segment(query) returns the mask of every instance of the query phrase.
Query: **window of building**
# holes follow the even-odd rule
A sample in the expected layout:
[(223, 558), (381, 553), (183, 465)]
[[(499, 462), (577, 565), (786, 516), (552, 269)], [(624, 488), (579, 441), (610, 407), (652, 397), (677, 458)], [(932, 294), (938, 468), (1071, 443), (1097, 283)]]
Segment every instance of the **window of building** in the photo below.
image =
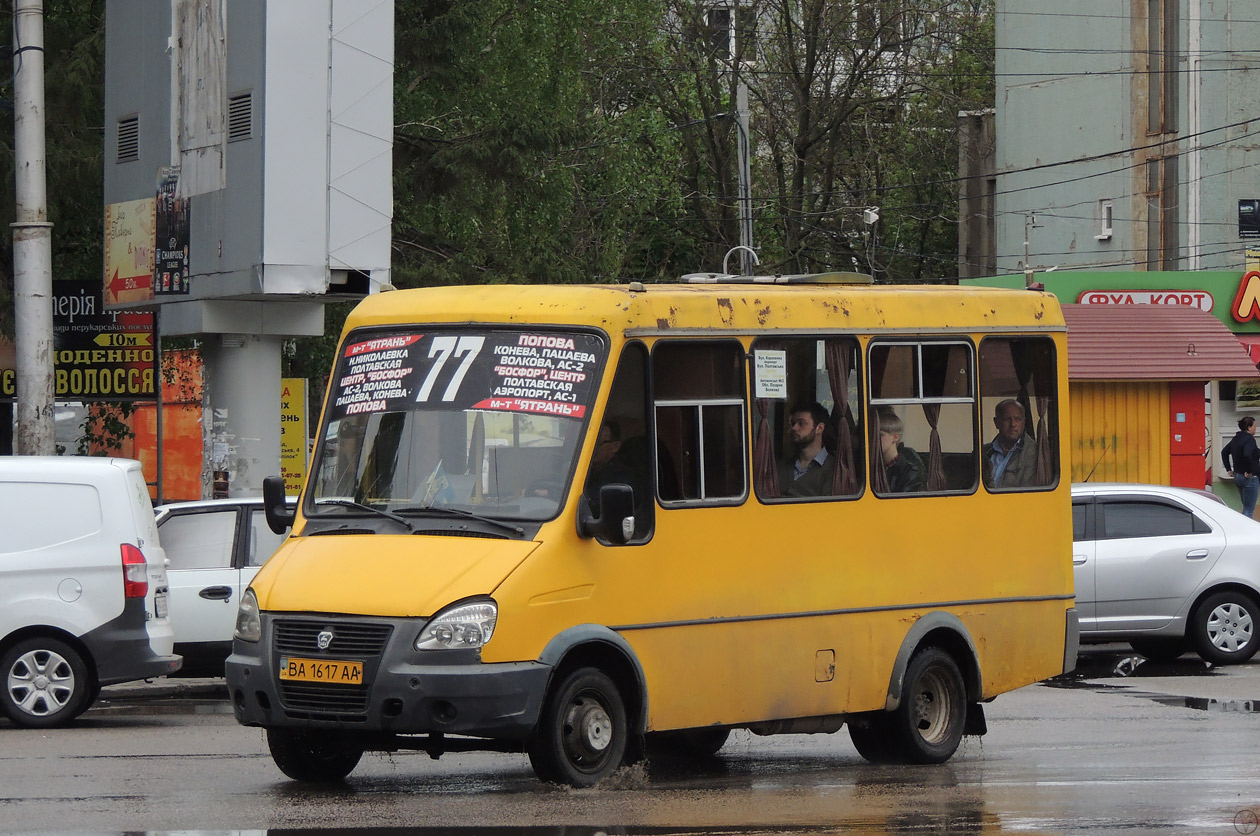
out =
[(1095, 237), (1096, 240), (1104, 241), (1112, 238), (1114, 230), (1114, 205), (1112, 200), (1108, 199), (1101, 199), (1098, 204), (1098, 218), (1100, 231)]
[(700, 10), (700, 19), (694, 29), (693, 40), (700, 44), (711, 58), (728, 59), (733, 56), (742, 63), (749, 63), (756, 60), (757, 42), (756, 38), (757, 18), (756, 11), (753, 7), (735, 2), (721, 2), (706, 6)]
[(1058, 483), (1060, 430), (1057, 410), (1055, 347), (1053, 341), (1044, 337), (991, 337), (983, 340), (979, 348), (981, 435), (987, 439), (981, 450), (981, 475), (986, 488), (994, 492), (1048, 488)]
[(1146, 164), (1146, 188), (1147, 270), (1178, 270), (1179, 237), (1177, 220), (1178, 188), (1178, 161), (1176, 156), (1149, 160)]
[(860, 414), (859, 345), (852, 338), (770, 338), (754, 341), (751, 360), (754, 407), (754, 483), (758, 498), (766, 502), (859, 496), (863, 485), (864, 434)]
[(737, 341), (706, 342), (669, 340), (657, 343), (652, 354), (652, 381), (658, 457), (658, 494), (662, 502), (728, 502), (743, 498), (747, 494), (743, 348)]
[(1158, 134), (1177, 130), (1178, 57), (1177, 52), (1179, 25), (1179, 0), (1147, 0), (1147, 32), (1148, 134)]
[(870, 385), (870, 413), (867, 421), (871, 484), (876, 495), (887, 496), (920, 492), (970, 492), (975, 489), (977, 474), (975, 448), (975, 396), (972, 346), (966, 342), (873, 341), (868, 351), (867, 374)]

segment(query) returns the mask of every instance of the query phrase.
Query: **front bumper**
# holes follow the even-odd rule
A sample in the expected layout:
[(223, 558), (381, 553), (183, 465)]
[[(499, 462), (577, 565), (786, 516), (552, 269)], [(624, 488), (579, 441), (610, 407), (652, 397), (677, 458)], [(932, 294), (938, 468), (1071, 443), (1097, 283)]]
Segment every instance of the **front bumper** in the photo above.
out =
[[(236, 719), (247, 726), (329, 728), (368, 733), (411, 734), (437, 733), (523, 740), (535, 727), (552, 668), (539, 662), (483, 664), (475, 652), (445, 651), (416, 651), (411, 645), (423, 622), (419, 620), (336, 616), (262, 614), (262, 639), (256, 643), (236, 641), (226, 663), (226, 677)], [(362, 685), (282, 682), (277, 675), (281, 656), (363, 662)], [(324, 630), (347, 640), (340, 646), (336, 637), (326, 650), (318, 650), (315, 639)]]

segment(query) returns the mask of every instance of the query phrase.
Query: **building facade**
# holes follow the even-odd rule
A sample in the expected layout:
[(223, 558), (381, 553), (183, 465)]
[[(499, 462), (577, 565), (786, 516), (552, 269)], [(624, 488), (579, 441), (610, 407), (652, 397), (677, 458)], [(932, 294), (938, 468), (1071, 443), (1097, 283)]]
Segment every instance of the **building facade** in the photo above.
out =
[(995, 145), (992, 171), (963, 171), (963, 176), (990, 182), (992, 218), (978, 212), (964, 214), (961, 224), (993, 223), (993, 262), (999, 275), (1063, 268), (1103, 270), (1242, 270), (1254, 235), (1260, 246), (1260, 124), (1260, 89), (1253, 82), (1260, 58), (1254, 50), (1260, 27), (1254, 4), (1240, 0), (1140, 0), (1103, 4), (1074, 0), (1047, 4), (1030, 0), (1004, 0), (996, 15), (996, 58)]

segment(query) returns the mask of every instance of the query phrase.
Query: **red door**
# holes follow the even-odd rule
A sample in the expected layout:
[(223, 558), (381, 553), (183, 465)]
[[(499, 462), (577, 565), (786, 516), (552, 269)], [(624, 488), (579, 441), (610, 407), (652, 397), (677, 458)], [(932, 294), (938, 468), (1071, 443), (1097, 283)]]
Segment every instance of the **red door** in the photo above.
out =
[(1201, 382), (1169, 382), (1170, 422), (1171, 485), (1180, 487), (1204, 488), (1208, 481), (1209, 469), (1205, 461), (1206, 439), (1205, 384)]

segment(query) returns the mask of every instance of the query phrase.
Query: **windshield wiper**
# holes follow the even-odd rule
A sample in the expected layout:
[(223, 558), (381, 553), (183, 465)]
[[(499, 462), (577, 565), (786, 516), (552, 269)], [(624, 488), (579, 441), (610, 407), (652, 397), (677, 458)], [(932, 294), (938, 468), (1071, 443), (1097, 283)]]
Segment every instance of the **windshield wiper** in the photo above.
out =
[(410, 520), (386, 510), (377, 508), (350, 500), (342, 499), (323, 499), (315, 501), (316, 506), (331, 505), (350, 508), (371, 513), (396, 522), (407, 528), (409, 532), (414, 533), (415, 529)]
[(439, 506), (411, 506), (397, 509), (398, 513), (432, 513), (471, 519), (491, 525), (519, 534), (524, 534), (524, 528), (493, 518), (462, 509)]

